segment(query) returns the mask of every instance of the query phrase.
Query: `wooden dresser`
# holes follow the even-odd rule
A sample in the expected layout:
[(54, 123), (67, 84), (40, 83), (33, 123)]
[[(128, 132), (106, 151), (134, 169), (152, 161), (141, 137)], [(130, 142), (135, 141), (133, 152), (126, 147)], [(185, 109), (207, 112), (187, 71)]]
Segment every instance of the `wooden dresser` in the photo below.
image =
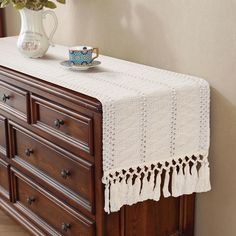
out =
[(131, 206), (125, 206), (117, 213), (105, 214), (103, 210), (103, 186), (101, 181), (102, 173), (102, 104), (97, 100), (38, 79), (0, 66), (0, 206), (13, 217), (23, 225), (34, 235), (103, 236), (193, 236), (194, 195), (175, 198), (162, 199), (158, 202), (148, 201)]
[(4, 35), (4, 14), (3, 9), (0, 8), (0, 37), (3, 37)]

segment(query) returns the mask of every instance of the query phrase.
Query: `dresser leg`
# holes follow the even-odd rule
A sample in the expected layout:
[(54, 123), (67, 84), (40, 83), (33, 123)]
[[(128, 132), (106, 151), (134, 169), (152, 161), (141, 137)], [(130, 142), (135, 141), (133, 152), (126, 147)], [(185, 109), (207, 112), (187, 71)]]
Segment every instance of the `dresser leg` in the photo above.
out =
[(180, 233), (180, 236), (194, 236), (194, 217), (195, 199), (195, 194), (191, 194), (193, 195), (187, 195), (180, 197), (180, 215), (179, 228), (182, 235)]

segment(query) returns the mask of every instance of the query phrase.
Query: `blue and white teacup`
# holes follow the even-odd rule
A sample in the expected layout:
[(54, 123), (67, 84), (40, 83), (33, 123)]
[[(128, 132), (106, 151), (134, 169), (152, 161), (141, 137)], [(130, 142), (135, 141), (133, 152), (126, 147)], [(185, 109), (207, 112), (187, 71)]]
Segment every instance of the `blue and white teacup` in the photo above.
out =
[[(69, 58), (70, 62), (74, 64), (75, 65), (84, 65), (91, 64), (94, 60), (95, 59), (99, 56), (99, 50), (98, 48), (94, 48), (89, 46), (79, 46), (75, 47), (69, 48)], [(93, 57), (94, 53), (96, 55)]]

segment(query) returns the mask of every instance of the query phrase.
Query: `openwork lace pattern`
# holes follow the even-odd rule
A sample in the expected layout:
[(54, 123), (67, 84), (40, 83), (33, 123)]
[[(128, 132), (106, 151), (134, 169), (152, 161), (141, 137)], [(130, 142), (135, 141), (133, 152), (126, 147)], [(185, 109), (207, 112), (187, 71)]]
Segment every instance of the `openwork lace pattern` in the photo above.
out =
[[(30, 60), (21, 57), (15, 48), (15, 40), (1, 39), (0, 49), (1, 53), (0, 64), (21, 72), (95, 98), (101, 101), (103, 110), (103, 182), (105, 186), (105, 197), (104, 208), (107, 213), (117, 211), (125, 204), (130, 205), (148, 199), (159, 200), (160, 196), (178, 196), (195, 192), (203, 192), (211, 190), (208, 158), (209, 140), (209, 126), (210, 92), (209, 85), (205, 80), (192, 76), (185, 75), (102, 56), (99, 58), (102, 62), (100, 69), (79, 73), (64, 69), (58, 64), (65, 59), (67, 48), (59, 46), (50, 49), (50, 54), (56, 60)], [(13, 61), (8, 55), (14, 55)]]

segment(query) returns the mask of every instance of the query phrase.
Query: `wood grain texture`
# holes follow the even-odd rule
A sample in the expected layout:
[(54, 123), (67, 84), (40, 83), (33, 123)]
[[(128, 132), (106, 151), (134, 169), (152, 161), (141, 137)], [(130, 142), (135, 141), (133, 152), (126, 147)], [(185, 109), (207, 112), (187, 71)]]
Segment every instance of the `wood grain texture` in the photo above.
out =
[[(102, 168), (102, 107), (100, 102), (93, 98), (77, 93), (68, 90), (0, 66), (0, 82), (3, 92), (10, 88), (19, 98), (15, 103), (3, 104), (4, 109), (0, 109), (0, 145), (1, 149), (0, 160), (0, 191), (0, 206), (22, 224), (34, 235), (77, 235), (79, 232), (81, 236), (187, 236), (193, 236), (194, 208), (194, 195), (166, 199), (162, 198), (159, 202), (147, 201), (130, 206), (125, 206), (118, 212), (107, 215), (104, 211), (104, 187), (101, 181), (103, 173)], [(52, 126), (56, 118), (65, 122), (59, 129)], [(66, 169), (70, 174), (63, 179), (61, 171)], [(25, 119), (19, 116), (20, 113), (25, 115)]]
[(8, 112), (13, 114), (20, 119), (27, 121), (29, 120), (29, 113), (28, 109), (29, 105), (29, 99), (28, 92), (22, 89), (20, 89), (7, 83), (0, 81), (0, 109), (8, 111)]
[(5, 212), (1, 210), (0, 211), (0, 235), (5, 236), (30, 236), (30, 235), (19, 223), (14, 220)]
[(113, 213), (106, 216), (106, 235), (113, 236), (111, 235), (128, 236), (142, 236), (146, 235), (155, 236), (193, 236), (194, 234), (193, 227), (194, 223), (193, 219), (194, 213), (193, 209), (194, 205), (194, 195), (189, 195), (176, 198), (171, 197), (167, 198), (161, 198), (159, 202), (157, 202), (150, 200), (132, 205), (133, 206), (125, 206), (117, 213)]
[[(32, 173), (37, 173), (40, 175), (45, 175), (55, 183), (53, 187), (57, 189), (61, 188), (67, 197), (76, 203), (72, 205), (76, 207), (78, 203), (79, 209), (81, 205), (91, 212), (93, 211), (94, 199), (94, 168), (92, 164), (62, 149), (50, 142), (43, 139), (37, 135), (24, 129), (11, 121), (9, 123), (9, 134), (12, 145), (11, 156), (12, 160), (18, 165), (20, 165)], [(65, 199), (66, 202), (71, 202), (66, 199)], [(30, 150), (30, 153), (26, 152)]]
[[(94, 229), (94, 222), (86, 218), (79, 213), (75, 212), (62, 202), (53, 197), (50, 193), (45, 190), (25, 176), (17, 171), (16, 169), (12, 169), (12, 173), (14, 189), (14, 202), (21, 211), (28, 215), (28, 217), (35, 220), (45, 231), (45, 233), (49, 232), (58, 235), (63, 234), (72, 236), (81, 235), (87, 236), (91, 236), (95, 234)], [(62, 227), (64, 223), (69, 225), (67, 229)], [(42, 220), (42, 223), (39, 222)]]
[(9, 200), (10, 200), (10, 190), (9, 173), (9, 167), (10, 167), (8, 163), (5, 161), (1, 159), (0, 160), (0, 193), (2, 196), (3, 197)]
[(4, 30), (4, 10), (0, 8), (0, 37), (2, 37), (6, 34), (3, 33), (5, 33)]
[(4, 117), (0, 116), (0, 156), (4, 157), (5, 155), (6, 157), (6, 150), (7, 152), (6, 143), (6, 130), (7, 126), (6, 125), (7, 119)]
[(32, 112), (32, 124), (45, 131), (45, 132), (49, 132), (60, 138), (66, 142), (70, 143), (76, 146), (81, 146), (79, 147), (92, 155), (93, 153), (93, 122), (91, 118), (78, 113), (71, 110), (69, 110), (62, 106), (56, 103), (56, 101), (49, 101), (35, 96), (31, 96)]

